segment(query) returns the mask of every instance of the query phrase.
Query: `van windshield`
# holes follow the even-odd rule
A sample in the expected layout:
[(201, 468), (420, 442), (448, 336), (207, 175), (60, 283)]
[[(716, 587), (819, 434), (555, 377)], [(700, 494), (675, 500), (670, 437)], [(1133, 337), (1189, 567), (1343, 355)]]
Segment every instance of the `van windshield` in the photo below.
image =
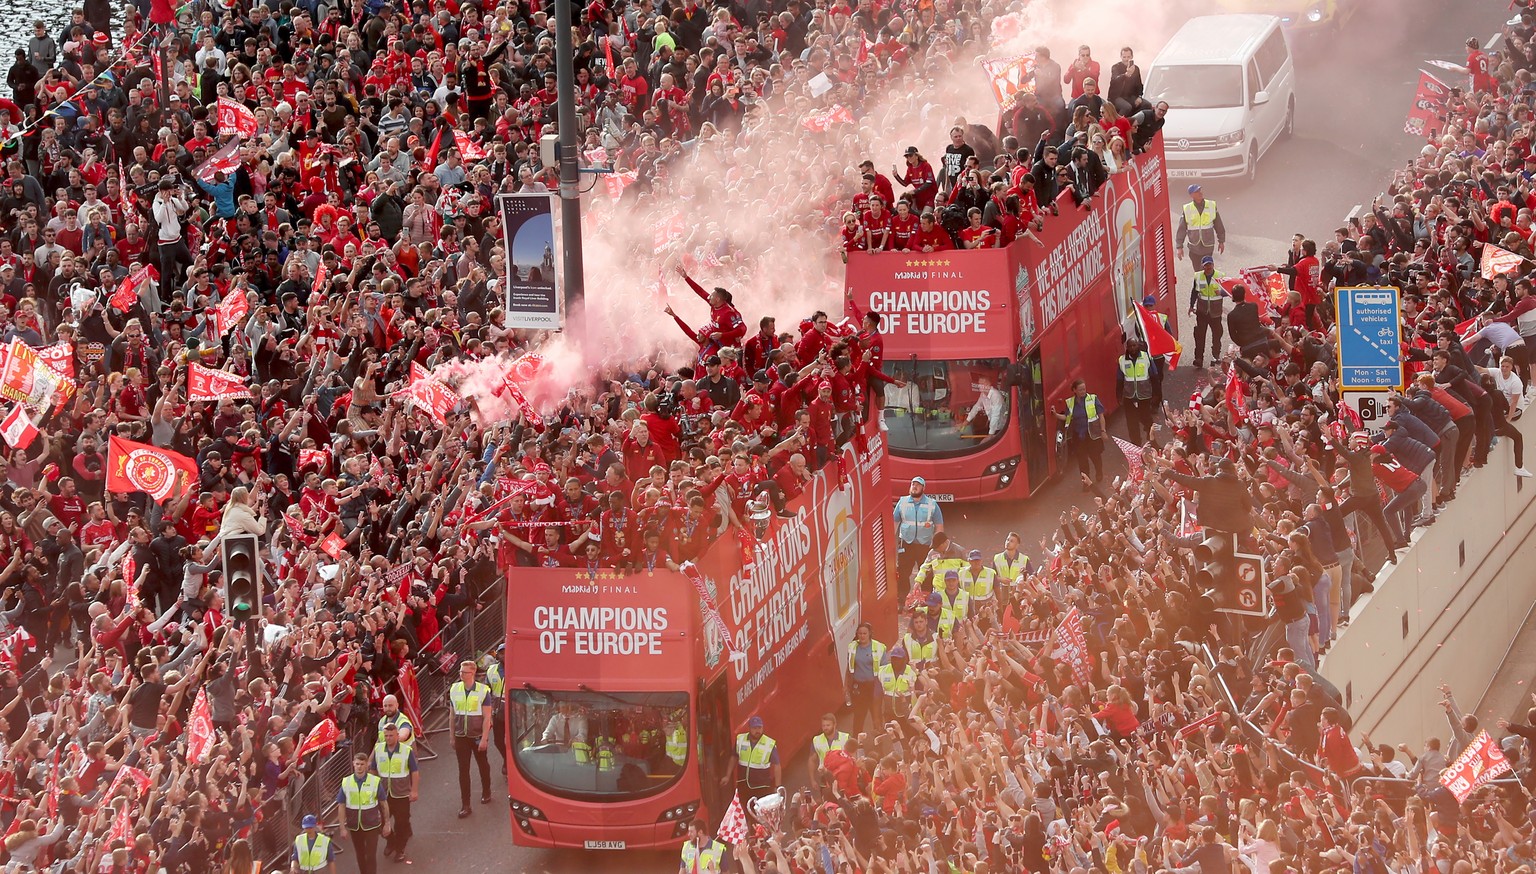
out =
[(1242, 67), (1238, 65), (1165, 65), (1153, 67), (1147, 82), (1146, 93), (1152, 101), (1166, 101), (1172, 109), (1197, 109), (1235, 107), (1243, 105), (1244, 96)]

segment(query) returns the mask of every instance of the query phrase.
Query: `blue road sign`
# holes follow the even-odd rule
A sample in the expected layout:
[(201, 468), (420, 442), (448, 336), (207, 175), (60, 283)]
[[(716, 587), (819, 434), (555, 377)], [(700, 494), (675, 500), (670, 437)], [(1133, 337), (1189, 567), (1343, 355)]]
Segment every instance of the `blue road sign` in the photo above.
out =
[(1376, 390), (1401, 388), (1403, 382), (1400, 337), (1399, 301), (1397, 290), (1389, 287), (1354, 287), (1336, 289), (1337, 322), (1339, 327), (1339, 362), (1342, 388)]

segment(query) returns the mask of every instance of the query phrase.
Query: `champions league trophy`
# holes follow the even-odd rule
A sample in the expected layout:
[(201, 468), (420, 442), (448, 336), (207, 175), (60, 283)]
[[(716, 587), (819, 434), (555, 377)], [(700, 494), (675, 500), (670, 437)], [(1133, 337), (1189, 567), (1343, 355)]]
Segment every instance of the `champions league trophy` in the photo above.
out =
[(772, 836), (778, 834), (787, 799), (787, 790), (782, 786), (773, 793), (759, 798), (749, 798), (746, 806), (754, 819), (765, 827)]

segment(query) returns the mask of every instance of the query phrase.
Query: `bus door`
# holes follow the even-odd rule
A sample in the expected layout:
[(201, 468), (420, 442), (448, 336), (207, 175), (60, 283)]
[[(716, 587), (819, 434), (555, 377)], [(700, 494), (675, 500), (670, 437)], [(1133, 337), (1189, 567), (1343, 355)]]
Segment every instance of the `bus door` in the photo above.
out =
[(1019, 430), (1028, 479), (1027, 486), (1031, 493), (1039, 489), (1050, 475), (1050, 443), (1048, 439), (1046, 398), (1041, 383), (1041, 357), (1038, 347), (1015, 365), (1014, 378), (1018, 396), (1016, 420)]
[(731, 733), (732, 725), (729, 713), (729, 693), (725, 671), (721, 672), (715, 681), (706, 686), (701, 683), (698, 707), (698, 740), (692, 752), (697, 757), (701, 798), (704, 808), (717, 821), (729, 803), (734, 784), (735, 741)]

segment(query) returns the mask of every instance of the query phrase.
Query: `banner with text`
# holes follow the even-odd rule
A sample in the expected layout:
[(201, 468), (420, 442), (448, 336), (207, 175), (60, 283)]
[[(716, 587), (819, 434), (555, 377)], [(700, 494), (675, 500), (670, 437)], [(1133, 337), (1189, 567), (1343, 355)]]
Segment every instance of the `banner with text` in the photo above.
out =
[(558, 242), (555, 235), (554, 214), (555, 195), (550, 193), (499, 194), (497, 201), (503, 224), (504, 247), (507, 254), (508, 275), (505, 296), (506, 324), (513, 328), (559, 330), (563, 327), (563, 289), (557, 264)]

